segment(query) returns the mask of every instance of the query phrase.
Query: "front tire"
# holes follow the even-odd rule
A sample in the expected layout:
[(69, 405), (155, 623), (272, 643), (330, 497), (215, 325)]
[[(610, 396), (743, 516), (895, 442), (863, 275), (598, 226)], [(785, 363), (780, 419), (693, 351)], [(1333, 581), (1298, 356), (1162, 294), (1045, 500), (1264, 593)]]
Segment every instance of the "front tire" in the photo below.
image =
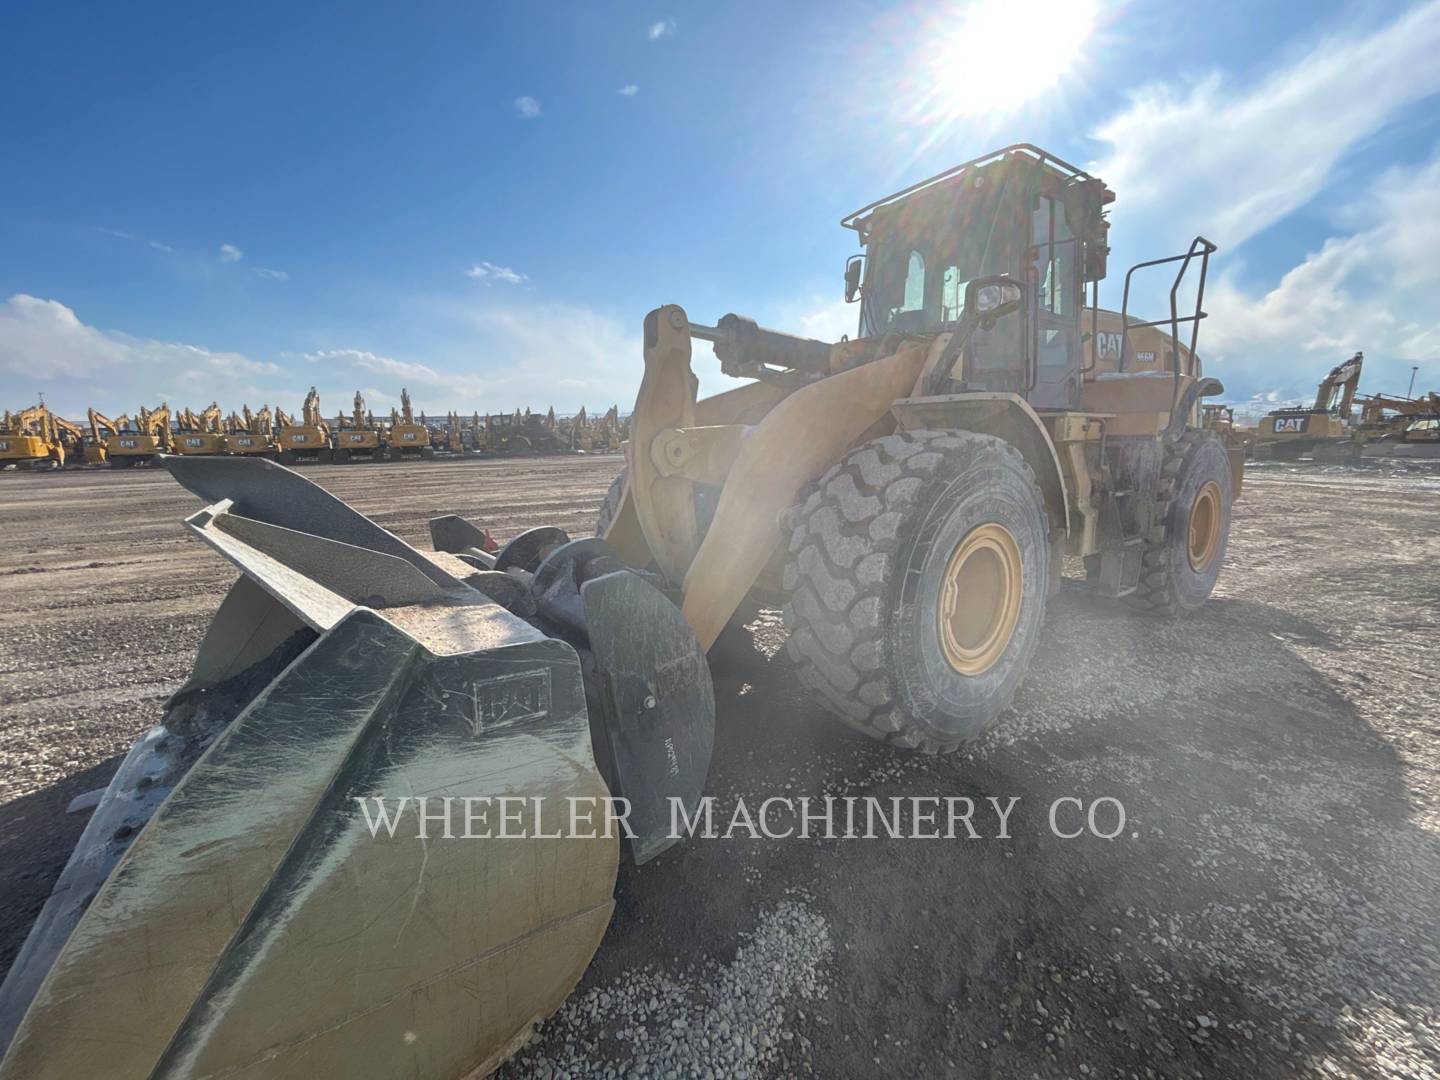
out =
[(1146, 613), (1172, 618), (1187, 615), (1201, 607), (1210, 595), (1223, 564), (1228, 542), (1233, 498), (1228, 455), (1221, 440), (1211, 432), (1189, 429), (1167, 447), (1157, 494), (1160, 529), (1147, 541), (1138, 588), (1127, 599), (1133, 607)]
[(790, 511), (790, 555), (784, 571), (788, 649), (803, 682), (845, 723), (877, 740), (934, 753), (950, 752), (989, 729), (1009, 705), (1031, 661), (1043, 621), (1051, 569), (1048, 517), (1033, 473), (1018, 450), (998, 437), (967, 432), (919, 431), (889, 435), (855, 448), (827, 472), (804, 501)]

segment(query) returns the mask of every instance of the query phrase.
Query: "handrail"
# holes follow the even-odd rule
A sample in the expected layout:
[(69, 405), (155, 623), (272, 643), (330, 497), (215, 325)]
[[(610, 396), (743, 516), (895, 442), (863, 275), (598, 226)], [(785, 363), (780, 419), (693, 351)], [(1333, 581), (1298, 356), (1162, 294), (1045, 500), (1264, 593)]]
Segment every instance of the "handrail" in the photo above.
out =
[[(1217, 246), (1202, 236), (1197, 236), (1184, 254), (1136, 263), (1126, 272), (1121, 307), (1122, 338), (1117, 371), (1123, 371), (1125, 366), (1129, 331), (1169, 324), (1174, 347), (1172, 351), (1172, 368), (1175, 375), (1181, 375), (1179, 357), (1179, 324), (1191, 323), (1191, 338), (1188, 350), (1193, 361), (1196, 355), (1199, 322), (1209, 316), (1203, 309), (1203, 299), (1210, 254), (1217, 250)], [(1131, 324), (1128, 317), (1128, 302), (1132, 277), (1136, 270), (1177, 262), (1182, 262), (1170, 289), (1170, 311), (1169, 318)], [(1191, 264), (1198, 252), (1201, 266), (1194, 313), (1186, 316), (1178, 315), (1177, 298), (1178, 291)]]
[(979, 156), (945, 170), (871, 203), (845, 216), (840, 223), (842, 227), (858, 230), (857, 219), (875, 209), (948, 178), (976, 165), (1000, 158), (1010, 153), (1023, 151), (1035, 154), (1041, 164), (1051, 163), (1069, 172), (1072, 179), (1094, 179), (1088, 173), (1031, 143), (1018, 143)]

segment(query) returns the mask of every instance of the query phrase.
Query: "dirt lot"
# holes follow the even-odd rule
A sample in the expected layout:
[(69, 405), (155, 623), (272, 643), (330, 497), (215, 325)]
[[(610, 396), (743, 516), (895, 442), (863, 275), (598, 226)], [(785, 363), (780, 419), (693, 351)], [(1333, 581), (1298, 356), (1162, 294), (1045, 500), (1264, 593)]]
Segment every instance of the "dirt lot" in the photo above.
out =
[[(1217, 595), (1198, 617), (1180, 626), (1140, 620), (1071, 586), (1054, 601), (1035, 669), (1004, 724), (970, 751), (943, 760), (896, 754), (844, 732), (795, 686), (773, 612), (755, 624), (756, 650), (717, 663), (718, 740), (710, 787), (719, 808), (775, 796), (971, 797), (979, 840), (694, 840), (641, 869), (622, 868), (616, 918), (580, 989), (505, 1075), (811, 1076), (1440, 1076), (1440, 713), (1440, 476), (1434, 463), (1367, 463), (1363, 469), (1261, 466), (1250, 471)], [(100, 785), (182, 677), (232, 572), (178, 524), (198, 503), (159, 471), (0, 475), (0, 815), (0, 971), (7, 967), (84, 821), (61, 812), (71, 796)], [(455, 510), (506, 536), (540, 522), (586, 531), (619, 457), (315, 468), (307, 474), (405, 538), (422, 543), (428, 514)], [(1127, 821), (1114, 840), (1053, 835), (1049, 808), (1062, 797), (1119, 800)], [(1014, 804), (1004, 839), (987, 798)], [(1057, 825), (1068, 833), (1085, 820), (1063, 803)], [(1100, 832), (1115, 827), (1113, 803), (1096, 812)]]

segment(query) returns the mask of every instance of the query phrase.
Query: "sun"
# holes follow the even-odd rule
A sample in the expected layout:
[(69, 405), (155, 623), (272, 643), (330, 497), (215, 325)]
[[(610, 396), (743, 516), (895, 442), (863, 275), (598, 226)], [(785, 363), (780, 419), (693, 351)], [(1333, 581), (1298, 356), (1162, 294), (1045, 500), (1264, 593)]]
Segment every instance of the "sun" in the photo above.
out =
[(1096, 28), (1097, 0), (973, 0), (948, 7), (932, 16), (930, 32), (920, 39), (928, 56), (924, 111), (931, 120), (1000, 117), (1056, 88), (1084, 57), (1084, 51)]

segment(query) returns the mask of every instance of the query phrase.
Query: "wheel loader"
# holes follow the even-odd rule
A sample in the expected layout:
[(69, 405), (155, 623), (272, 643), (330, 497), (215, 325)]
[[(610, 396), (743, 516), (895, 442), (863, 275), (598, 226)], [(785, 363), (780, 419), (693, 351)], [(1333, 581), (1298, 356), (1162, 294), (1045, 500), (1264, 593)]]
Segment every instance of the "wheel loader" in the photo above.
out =
[[(646, 862), (677, 841), (671, 814), (694, 815), (714, 742), (714, 700), (705, 651), (751, 602), (783, 603), (800, 678), (845, 722), (898, 746), (947, 751), (995, 722), (1024, 676), (1065, 554), (1085, 558), (1092, 587), (1158, 615), (1186, 615), (1204, 602), (1223, 563), (1238, 464), (1197, 420), (1199, 398), (1221, 391), (1195, 354), (1209, 242), (1146, 265), (1199, 273), (1195, 309), (1146, 323), (1120, 311), (1097, 305), (1107, 256), (1104, 183), (1025, 144), (968, 162), (847, 216), (866, 250), (846, 268), (847, 293), (860, 302), (859, 336), (832, 344), (783, 335), (733, 315), (703, 326), (672, 305), (644, 319), (644, 374), (630, 424), (626, 469), (602, 509), (599, 536), (572, 539), (556, 528), (532, 528), (496, 551), (480, 527), (452, 515), (431, 519), (432, 553), (414, 549), (294, 472), (261, 459), (165, 457), (170, 473), (206, 504), (186, 525), (241, 572), (201, 643), (190, 679), (121, 764), (0, 992), (0, 1077), (453, 1077), (482, 1076), (516, 1049), (578, 981), (608, 924), (619, 857)], [(463, 838), (436, 802), (511, 798), (536, 821), (525, 839)], [(542, 806), (608, 799), (626, 824), (615, 830), (541, 825)], [(713, 343), (723, 371), (747, 382), (699, 402), (690, 362), (695, 339)], [(389, 797), (388, 832), (359, 810)]]

